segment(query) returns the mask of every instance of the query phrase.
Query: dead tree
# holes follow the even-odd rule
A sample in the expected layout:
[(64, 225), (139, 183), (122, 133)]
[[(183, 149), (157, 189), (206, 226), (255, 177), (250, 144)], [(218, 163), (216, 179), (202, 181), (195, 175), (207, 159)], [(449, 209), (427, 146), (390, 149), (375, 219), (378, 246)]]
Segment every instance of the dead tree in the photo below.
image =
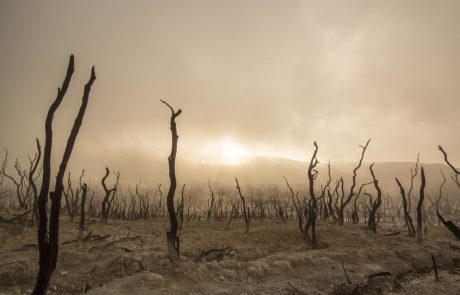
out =
[(74, 206), (75, 200), (75, 194), (72, 185), (70, 174), (70, 171), (68, 174), (68, 182), (67, 191), (63, 189), (63, 193), (65, 200), (67, 211), (70, 217), (70, 221), (73, 222), (74, 218), (74, 216), (76, 213), (76, 209), (78, 209)]
[(162, 100), (160, 101), (171, 109), (170, 127), (172, 138), (172, 143), (170, 156), (168, 157), (169, 171), (170, 185), (169, 190), (167, 196), (167, 207), (170, 223), (170, 229), (167, 233), (167, 240), (168, 256), (171, 261), (175, 261), (179, 260), (180, 250), (180, 243), (179, 238), (177, 234), (178, 228), (178, 222), (174, 205), (174, 197), (177, 184), (176, 176), (175, 171), (175, 163), (177, 151), (177, 144), (179, 136), (177, 135), (176, 119), (182, 112), (181, 108), (177, 112), (166, 102)]
[(41, 146), (38, 138), (36, 138), (37, 153), (35, 158), (33, 159), (35, 160), (30, 160), (31, 168), (29, 171), (29, 183), (32, 189), (33, 197), (33, 205), (32, 209), (33, 211), (32, 215), (32, 219), (35, 225), (38, 225), (39, 220), (38, 215), (38, 191), (37, 187), (35, 183), (36, 179), (34, 175), (37, 170), (41, 157)]
[(377, 227), (376, 218), (376, 214), (382, 202), (382, 198), (381, 197), (382, 193), (378, 183), (378, 181), (375, 176), (373, 169), (374, 163), (369, 167), (373, 182), (374, 186), (377, 192), (377, 199), (374, 201), (371, 200), (371, 208), (369, 212), (368, 225), (368, 229), (374, 231), (372, 232), (376, 233), (376, 225)]
[(291, 199), (294, 207), (296, 211), (298, 222), (298, 226), (301, 233), (305, 232), (304, 231), (303, 226), (303, 214), (300, 201), (297, 196), (297, 194), (295, 195), (293, 190), (288, 181), (286, 177), (283, 176), (284, 179), (289, 190), (291, 194)]
[(355, 193), (354, 190), (356, 186), (356, 182), (357, 172), (360, 167), (361, 167), (364, 156), (367, 148), (371, 140), (372, 139), (369, 139), (366, 144), (365, 146), (359, 146), (362, 148), (362, 152), (361, 157), (358, 164), (354, 169), (353, 171), (352, 182), (349, 193), (347, 197), (344, 202), (343, 196), (343, 194), (340, 203), (340, 207), (339, 205), (337, 215), (338, 223), (339, 225), (343, 225), (344, 221), (344, 211), (346, 207), (351, 200)]
[(364, 187), (375, 182), (371, 181), (371, 182), (365, 183), (361, 185), (358, 191), (358, 192), (355, 196), (354, 201), (352, 213), (352, 220), (353, 224), (358, 224), (359, 222), (358, 205), (357, 203), (362, 191)]
[(105, 193), (105, 195), (102, 201), (102, 205), (101, 218), (103, 223), (107, 223), (108, 218), (110, 210), (110, 208), (114, 199), (117, 189), (119, 181), (120, 176), (120, 172), (113, 172), (116, 176), (116, 182), (114, 186), (110, 189), (109, 190), (105, 182), (108, 177), (110, 173), (110, 171), (108, 167), (106, 167), (106, 172), (104, 176), (101, 181), (101, 183)]
[(410, 215), (412, 212), (412, 200), (411, 196), (412, 194), (415, 177), (418, 175), (419, 166), (420, 154), (418, 154), (417, 157), (417, 161), (416, 161), (414, 169), (411, 168), (411, 178), (410, 187), (407, 195), (408, 207), (408, 211)]
[(408, 210), (408, 206), (405, 194), (405, 192), (404, 188), (397, 177), (395, 179), (397, 183), (398, 187), (399, 186), (402, 199), (402, 203), (404, 215), (404, 219), (407, 227), (408, 229), (408, 235), (412, 237), (415, 236), (416, 232), (416, 231), (413, 224), (412, 219)]
[[(460, 179), (459, 181), (460, 172), (453, 164), (452, 165), (448, 159), (447, 151), (446, 153), (442, 147), (443, 146), (438, 146), (438, 149), (443, 153), (444, 159), (447, 164), (452, 170), (453, 172), (452, 179), (457, 185), (460, 189)], [(452, 221), (446, 221), (441, 215), (438, 211), (436, 212), (438, 217), (446, 228), (454, 234), (457, 238), (458, 239), (460, 239), (460, 228), (455, 225)], [(441, 190), (440, 193), (441, 195)]]
[(308, 202), (308, 206), (306, 206), (305, 211), (306, 223), (304, 231), (306, 241), (311, 247), (316, 248), (318, 247), (318, 240), (316, 234), (316, 222), (318, 209), (317, 200), (314, 189), (314, 182), (317, 177), (318, 172), (315, 168), (319, 162), (317, 159), (318, 146), (316, 142), (314, 142), (315, 149), (309, 164), (307, 175), (308, 175), (309, 187), (309, 192), (310, 198)]
[(249, 206), (246, 206), (246, 202), (245, 198), (242, 193), (237, 178), (235, 178), (236, 183), (236, 187), (237, 189), (242, 202), (242, 207), (243, 215), (245, 223), (245, 233), (249, 233), (250, 221), (251, 219)]
[[(440, 171), (443, 178), (443, 180), (440, 185), (439, 190), (439, 194), (437, 199), (435, 203), (435, 208), (436, 212), (439, 212), (439, 206), (442, 196), (443, 188), (447, 180), (442, 170)], [(440, 226), (441, 220), (438, 219), (438, 226), (439, 224)]]
[[(38, 228), (39, 262), (39, 269), (33, 295), (45, 295), (49, 284), (52, 274), (55, 269), (58, 256), (59, 240), (59, 220), (61, 205), (61, 200), (64, 187), (63, 180), (70, 157), (85, 114), (92, 85), (96, 78), (94, 68), (94, 66), (91, 71), (91, 76), (84, 88), (84, 92), (81, 105), (67, 141), (63, 157), (56, 177), (55, 190), (51, 192), (49, 191), (51, 174), (51, 158), (53, 134), (52, 130), (52, 126), (54, 115), (61, 103), (67, 91), (74, 69), (74, 58), (71, 54), (65, 78), (61, 88), (58, 88), (57, 97), (50, 107), (45, 122), (45, 142), (43, 158), (43, 172), (42, 183), (38, 200), (39, 223)], [(51, 201), (51, 209), (48, 224), (47, 204), (49, 194)]]
[(423, 203), (425, 196), (425, 190), (426, 182), (424, 170), (423, 165), (421, 168), (421, 180), (420, 193), (420, 197), (417, 206), (417, 234), (418, 242), (421, 242), (423, 238), (423, 232), (422, 230), (423, 226), (422, 213)]
[(18, 179), (7, 173), (6, 170), (8, 159), (8, 150), (5, 150), (5, 156), (4, 160), (2, 164), (2, 172), (1, 170), (2, 175), (9, 179), (14, 185), (16, 189), (16, 195), (18, 203), (20, 209), (27, 209), (27, 201), (25, 196), (24, 195), (23, 191), (25, 178), (25, 174), (23, 174), (20, 166), (18, 161), (17, 159), (14, 167), (19, 177)]
[(181, 230), (182, 230), (183, 223), (184, 219), (184, 209), (185, 205), (184, 200), (185, 182), (182, 187), (181, 194), (181, 198), (176, 207), (177, 207), (177, 211), (176, 214), (179, 218), (178, 223), (178, 229)]
[(86, 201), (87, 193), (88, 188), (86, 183), (84, 183), (81, 187), (82, 193), (82, 197), (80, 207), (80, 219), (79, 228), (82, 232), (84, 230), (85, 224), (85, 205)]
[(439, 145), (438, 148), (443, 154), (445, 162), (446, 162), (453, 172), (452, 180), (456, 183), (459, 188), (460, 188), (460, 178), (459, 180), (460, 174), (460, 170), (458, 169), (452, 164), (450, 162), (448, 159), (448, 155), (447, 154), (442, 147), (442, 146)]
[(450, 231), (455, 235), (457, 239), (460, 239), (460, 228), (457, 227), (453, 222), (449, 220), (447, 221), (443, 218), (439, 212), (436, 212), (438, 217), (446, 228)]
[(211, 187), (210, 183), (210, 179), (208, 182), (208, 185), (211, 196), (211, 199), (209, 200), (208, 198), (208, 205), (207, 218), (207, 222), (211, 218), (213, 207), (215, 200), (214, 192)]

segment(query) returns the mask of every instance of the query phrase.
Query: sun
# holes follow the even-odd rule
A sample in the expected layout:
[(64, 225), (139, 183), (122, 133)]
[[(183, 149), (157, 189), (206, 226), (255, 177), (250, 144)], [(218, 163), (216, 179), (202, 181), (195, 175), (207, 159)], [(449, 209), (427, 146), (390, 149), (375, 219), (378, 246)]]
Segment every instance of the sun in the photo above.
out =
[(252, 158), (252, 153), (246, 148), (244, 146), (229, 138), (225, 138), (220, 144), (220, 150), (219, 163), (226, 165), (237, 165), (242, 164), (246, 162)]

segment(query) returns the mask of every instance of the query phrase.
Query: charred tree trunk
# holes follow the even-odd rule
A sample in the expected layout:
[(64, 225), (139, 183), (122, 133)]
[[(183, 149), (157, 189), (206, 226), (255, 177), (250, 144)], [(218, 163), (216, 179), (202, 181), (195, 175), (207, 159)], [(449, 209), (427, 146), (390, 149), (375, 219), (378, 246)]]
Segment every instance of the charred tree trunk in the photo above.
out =
[(210, 180), (209, 179), (208, 184), (209, 190), (211, 195), (211, 199), (209, 201), (208, 199), (208, 204), (207, 221), (211, 220), (210, 219), (213, 211), (213, 207), (215, 200), (214, 191), (212, 189), (210, 184)]
[(423, 203), (425, 196), (425, 190), (426, 182), (424, 170), (423, 165), (421, 168), (421, 178), (420, 197), (417, 206), (417, 236), (418, 242), (421, 242), (423, 238), (423, 226), (422, 213)]
[(353, 209), (352, 212), (352, 216), (351, 216), (353, 224), (358, 224), (360, 219), (359, 218), (358, 209), (358, 205), (357, 203), (363, 189), (366, 186), (373, 183), (373, 181), (371, 182), (365, 183), (361, 185), (359, 190), (354, 199)]
[(116, 193), (119, 181), (120, 176), (120, 172), (115, 172), (113, 173), (117, 176), (116, 181), (116, 182), (113, 188), (109, 189), (108, 188), (105, 182), (108, 177), (110, 173), (109, 169), (110, 168), (106, 167), (106, 172), (104, 176), (101, 181), (105, 194), (105, 197), (103, 198), (102, 205), (101, 217), (102, 223), (106, 224), (108, 220), (111, 205)]
[(456, 168), (455, 167), (448, 159), (448, 155), (447, 154), (442, 147), (443, 146), (438, 146), (438, 149), (443, 153), (444, 159), (448, 166), (452, 169), (453, 173), (452, 179), (457, 185), (460, 189), (460, 170)]
[(453, 222), (449, 220), (447, 221), (443, 218), (439, 212), (436, 212), (438, 217), (446, 228), (450, 231), (455, 235), (457, 239), (460, 239), (460, 228), (456, 226)]
[(396, 181), (400, 189), (401, 194), (402, 198), (402, 203), (404, 214), (404, 218), (406, 225), (408, 228), (408, 235), (412, 237), (415, 236), (416, 232), (413, 224), (412, 219), (408, 210), (408, 205), (406, 200), (405, 191), (402, 185), (398, 179), (399, 178), (395, 178)]
[(80, 221), (79, 225), (80, 231), (83, 231), (85, 226), (85, 206), (87, 194), (87, 185), (86, 183), (82, 185), (82, 195), (80, 213)]
[(298, 226), (301, 233), (305, 232), (304, 231), (303, 226), (303, 215), (300, 202), (295, 194), (286, 177), (283, 177), (289, 190), (290, 190), (292, 202), (294, 207), (295, 208), (298, 220)]
[(167, 206), (170, 223), (170, 229), (167, 233), (167, 240), (168, 256), (171, 261), (175, 261), (179, 260), (180, 250), (180, 245), (179, 238), (177, 234), (178, 228), (178, 222), (174, 206), (174, 198), (177, 182), (175, 172), (175, 163), (177, 151), (177, 145), (179, 137), (177, 133), (177, 129), (175, 119), (182, 113), (180, 108), (176, 113), (174, 110), (169, 104), (162, 100), (161, 100), (164, 104), (168, 106), (171, 111), (170, 126), (171, 133), (172, 137), (172, 143), (170, 156), (168, 157), (169, 171), (170, 185), (169, 190), (167, 196)]
[(306, 240), (309, 245), (314, 248), (318, 248), (318, 240), (316, 234), (316, 222), (318, 209), (316, 196), (314, 190), (314, 182), (318, 174), (317, 170), (314, 170), (319, 162), (316, 157), (318, 150), (318, 146), (316, 142), (314, 142), (315, 149), (313, 154), (308, 168), (309, 192), (310, 198), (307, 211), (306, 209), (306, 216), (307, 220), (304, 232)]
[(414, 169), (411, 168), (411, 180), (410, 185), (407, 196), (408, 208), (409, 215), (412, 214), (412, 197), (411, 199), (414, 183), (415, 178), (418, 174), (419, 168), (420, 154), (418, 154)]
[[(43, 166), (43, 173), (42, 184), (38, 200), (39, 223), (38, 228), (39, 262), (39, 269), (33, 294), (37, 295), (41, 295), (45, 294), (51, 278), (52, 274), (55, 269), (58, 256), (59, 236), (59, 220), (63, 187), (63, 180), (67, 166), (69, 160), (85, 113), (92, 85), (96, 78), (93, 66), (91, 73), (91, 77), (85, 87), (81, 106), (76, 118), (66, 145), (64, 153), (56, 178), (55, 188), (54, 192), (49, 192), (51, 171), (52, 131), (52, 124), (54, 115), (61, 103), (67, 91), (74, 69), (74, 58), (72, 54), (70, 58), (65, 79), (61, 88), (58, 89), (57, 97), (51, 106), (48, 112), (45, 123), (45, 133), (46, 137), (44, 149)], [(51, 200), (51, 209), (49, 219), (49, 228), (47, 231), (48, 221), (47, 206), (48, 194), (50, 194)]]
[(243, 215), (245, 223), (245, 233), (249, 233), (250, 223), (251, 218), (250, 213), (249, 207), (246, 207), (246, 203), (245, 198), (242, 193), (237, 178), (235, 178), (236, 183), (236, 187), (237, 189), (242, 202), (242, 207)]
[(339, 205), (337, 215), (338, 223), (339, 225), (343, 225), (344, 221), (344, 211), (346, 207), (351, 200), (355, 193), (354, 190), (356, 186), (356, 182), (357, 172), (360, 167), (361, 167), (365, 153), (369, 144), (371, 139), (369, 139), (366, 144), (365, 146), (359, 146), (362, 148), (362, 152), (360, 160), (358, 164), (354, 169), (353, 171), (352, 182), (349, 193), (346, 199), (344, 201), (343, 196), (343, 194), (340, 203), (340, 207)]
[(33, 164), (32, 168), (29, 172), (29, 182), (32, 188), (33, 196), (33, 209), (32, 207), (33, 212), (32, 217), (34, 224), (34, 225), (38, 225), (39, 221), (38, 212), (38, 191), (37, 187), (35, 183), (34, 175), (36, 171), (40, 161), (41, 157), (41, 146), (38, 138), (36, 139), (37, 151), (37, 156), (35, 162), (33, 162)]
[(369, 170), (370, 168), (370, 172), (373, 179), (374, 186), (377, 192), (377, 198), (373, 203), (371, 200), (371, 207), (368, 220), (368, 229), (371, 230), (375, 233), (376, 233), (376, 229), (377, 225), (376, 220), (376, 214), (382, 202), (381, 196), (382, 194), (381, 190), (379, 186), (378, 181), (375, 176), (373, 169), (374, 164), (371, 164)]

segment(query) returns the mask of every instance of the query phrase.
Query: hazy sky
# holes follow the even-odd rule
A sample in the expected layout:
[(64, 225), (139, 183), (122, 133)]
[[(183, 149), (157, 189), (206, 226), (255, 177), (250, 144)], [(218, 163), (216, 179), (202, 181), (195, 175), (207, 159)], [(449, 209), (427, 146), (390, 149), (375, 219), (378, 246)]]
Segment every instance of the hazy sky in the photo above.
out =
[(34, 137), (44, 138), (44, 117), (63, 79), (70, 54), (75, 53), (76, 69), (68, 94), (55, 118), (56, 150), (61, 158), (62, 145), (78, 110), (84, 86), (94, 63), (97, 76), (86, 115), (76, 146), (73, 160), (85, 166), (97, 161), (101, 166), (134, 158), (147, 165), (151, 159), (168, 157), (170, 143), (169, 122), (170, 111), (159, 101), (162, 97), (175, 107), (181, 107), (184, 113), (178, 118), (179, 144), (179, 159), (216, 163), (237, 163), (255, 155), (265, 155), (304, 159), (311, 154), (313, 140), (320, 144), (320, 159), (356, 160), (360, 152), (358, 145), (373, 137), (367, 159), (371, 161), (412, 161), (420, 151), (424, 162), (443, 162), (436, 144), (443, 144), (455, 162), (460, 164), (460, 1), (197, 1), (0, 1), (0, 146), (9, 149), (12, 157), (22, 157), (25, 153), (34, 151)]

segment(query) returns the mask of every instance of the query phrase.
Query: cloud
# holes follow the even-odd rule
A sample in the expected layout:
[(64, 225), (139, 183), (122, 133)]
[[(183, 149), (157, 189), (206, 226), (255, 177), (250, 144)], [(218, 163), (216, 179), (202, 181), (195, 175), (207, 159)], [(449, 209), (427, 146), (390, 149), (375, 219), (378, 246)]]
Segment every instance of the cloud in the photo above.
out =
[(170, 142), (168, 121), (169, 111), (158, 101), (161, 97), (184, 111), (178, 120), (179, 150), (186, 159), (193, 161), (209, 142), (233, 138), (252, 153), (261, 152), (298, 158), (311, 152), (313, 139), (321, 143), (320, 157), (338, 160), (355, 160), (358, 146), (372, 136), (369, 158), (376, 161), (412, 161), (420, 151), (424, 161), (442, 162), (435, 145), (443, 143), (454, 161), (460, 164), (460, 155), (454, 154), (460, 144), (459, 131), (460, 89), (459, 78), (460, 42), (457, 13), (460, 4), (456, 1), (431, 2), (417, 1), (371, 3), (367, 1), (292, 1), (288, 4), (280, 1), (173, 1), (138, 2), (128, 6), (119, 1), (60, 3), (51, 1), (25, 5), (15, 2), (0, 3), (0, 100), (0, 143), (18, 158), (33, 150), (33, 137), (43, 138), (43, 123), (47, 110), (63, 78), (68, 54), (76, 54), (76, 71), (69, 93), (56, 117), (56, 152), (62, 149), (76, 112), (91, 65), (96, 64), (97, 77), (74, 156), (84, 161), (100, 150), (112, 151), (103, 154), (104, 162), (114, 162), (124, 154), (118, 151), (125, 148), (158, 157), (167, 156)]

